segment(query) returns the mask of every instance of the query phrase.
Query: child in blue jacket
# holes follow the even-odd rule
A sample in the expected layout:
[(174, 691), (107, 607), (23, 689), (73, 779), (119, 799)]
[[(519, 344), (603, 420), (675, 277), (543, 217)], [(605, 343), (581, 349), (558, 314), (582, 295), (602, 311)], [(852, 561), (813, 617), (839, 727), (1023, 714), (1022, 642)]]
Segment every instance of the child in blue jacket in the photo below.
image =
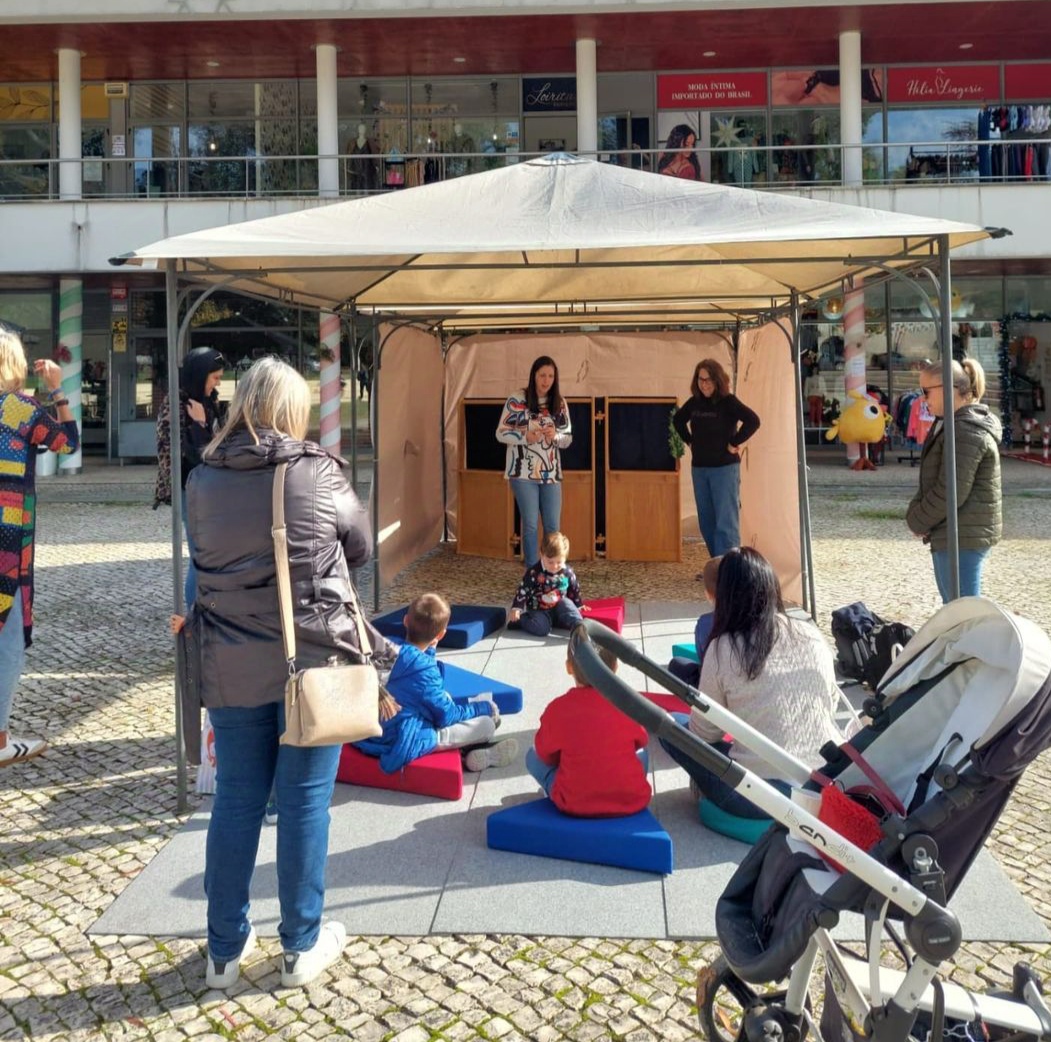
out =
[(493, 702), (485, 700), (458, 704), (445, 690), (435, 648), (445, 634), (451, 613), (449, 603), (438, 594), (428, 593), (418, 597), (409, 605), (404, 620), (407, 642), (401, 649), (385, 686), (400, 707), (394, 716), (383, 722), (383, 735), (354, 743), (360, 751), (379, 758), (380, 768), (387, 773), (395, 773), (412, 761), (437, 749), (461, 749), (466, 770), (479, 771), (492, 766), (507, 766), (517, 757), (518, 743), (513, 738), (493, 743), (494, 733), (500, 722), (499, 711)]

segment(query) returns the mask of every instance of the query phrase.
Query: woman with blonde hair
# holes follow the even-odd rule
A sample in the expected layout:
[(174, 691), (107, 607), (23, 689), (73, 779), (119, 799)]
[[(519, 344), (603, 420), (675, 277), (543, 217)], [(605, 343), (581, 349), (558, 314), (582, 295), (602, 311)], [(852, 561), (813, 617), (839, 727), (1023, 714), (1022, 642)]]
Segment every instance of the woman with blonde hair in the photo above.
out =
[(215, 737), (217, 784), (207, 839), (204, 881), (208, 905), (207, 986), (225, 990), (238, 980), (241, 962), (255, 947), (255, 932), (249, 918), (249, 891), (266, 804), (273, 786), (277, 803), (277, 866), (283, 986), (304, 986), (340, 957), (347, 935), (341, 922), (322, 922), (330, 805), (341, 746), (302, 748), (278, 743), (285, 726), (284, 688), (288, 673), (282, 637), (272, 526), (272, 494), (276, 465), (287, 464), (284, 495), (298, 668), (324, 665), (331, 659), (352, 664), (379, 650), (381, 659), (391, 657), (387, 642), (370, 628), (372, 647), (360, 649), (355, 615), (359, 608), (350, 573), (369, 559), (373, 541), (367, 515), (344, 475), (345, 462), (306, 440), (311, 400), (306, 381), (288, 365), (273, 357), (258, 360), (238, 383), (225, 423), (203, 453), (187, 484), (188, 522), (200, 590), (184, 627), (191, 684), (209, 711)]
[[(35, 360), (33, 370), (43, 386), (48, 408), (24, 392), (28, 367), (21, 339), (12, 331), (0, 327), (0, 503), (4, 509), (0, 513), (0, 767), (31, 759), (46, 751), (46, 740), (15, 738), (8, 731), (12, 703), (24, 667), (25, 651), (32, 643), (34, 586), (35, 508), (35, 471), (38, 450), (49, 449), (66, 455), (79, 447), (79, 434), (66, 397), (61, 393), (61, 368), (51, 360)], [(55, 408), (57, 421), (46, 409)]]
[(1002, 498), (999, 444), (1003, 435), (1000, 420), (980, 400), (985, 390), (985, 372), (977, 360), (967, 358), (953, 362), (951, 387), (943, 387), (941, 361), (927, 362), (920, 371), (920, 389), (936, 421), (924, 441), (920, 458), (919, 487), (908, 508), (906, 519), (909, 529), (930, 546), (936, 583), (944, 604), (952, 599), (951, 570), (948, 552), (947, 503), (944, 454), (946, 417), (952, 417), (955, 436), (960, 595), (980, 595), (983, 565), (991, 547), (998, 543), (1002, 534)]

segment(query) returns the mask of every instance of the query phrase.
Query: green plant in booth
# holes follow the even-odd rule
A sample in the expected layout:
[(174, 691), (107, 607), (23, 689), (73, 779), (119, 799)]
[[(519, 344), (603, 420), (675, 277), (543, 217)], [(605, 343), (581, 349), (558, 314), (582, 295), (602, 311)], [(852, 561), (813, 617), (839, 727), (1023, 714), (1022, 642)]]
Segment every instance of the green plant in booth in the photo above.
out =
[(685, 452), (685, 444), (675, 427), (673, 422), (676, 411), (673, 407), (669, 415), (668, 428), (668, 447), (670, 455), (676, 460), (681, 459)]

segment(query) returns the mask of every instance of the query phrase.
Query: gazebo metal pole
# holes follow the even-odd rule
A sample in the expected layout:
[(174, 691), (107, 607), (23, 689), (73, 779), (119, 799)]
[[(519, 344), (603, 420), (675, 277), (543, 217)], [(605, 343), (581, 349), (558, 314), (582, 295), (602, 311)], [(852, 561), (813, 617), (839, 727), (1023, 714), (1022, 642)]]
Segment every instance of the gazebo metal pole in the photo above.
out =
[(956, 442), (953, 415), (954, 394), (953, 389), (951, 299), (951, 280), (948, 235), (938, 235), (938, 253), (940, 264), (939, 307), (941, 318), (942, 387), (944, 439), (944, 467), (946, 495), (947, 548), (950, 573), (950, 589), (951, 599), (957, 599), (960, 595), (958, 492), (956, 478)]
[(799, 506), (801, 582), (804, 608), (808, 609), (812, 618), (816, 621), (816, 603), (815, 580), (813, 570), (811, 519), (809, 507), (808, 470), (804, 424), (802, 369), (799, 322), (800, 314), (798, 293), (793, 290), (791, 309), (791, 347), (796, 389), (795, 399), (796, 411), (797, 478)]
[(373, 555), (373, 603), (375, 612), (379, 612), (380, 600), (379, 463), (380, 450), (379, 441), (379, 398), (378, 391), (381, 365), (382, 345), (378, 342), (376, 317), (373, 313), (371, 328), (373, 355), (373, 362), (370, 385), (369, 402), (370, 429), (373, 454), (372, 480), (370, 490), (374, 550)]
[[(175, 614), (184, 615), (182, 568), (182, 488), (181, 433), (179, 399), (179, 334), (176, 260), (168, 259), (165, 266), (166, 318), (168, 356), (167, 365), (170, 429), (171, 459), (170, 472), (172, 509), (171, 516), (172, 570)], [(177, 635), (174, 639), (176, 652), (175, 695), (175, 725), (177, 796), (177, 813), (182, 814), (189, 810), (182, 697), (186, 663), (183, 640)]]
[(358, 382), (358, 374), (360, 370), (359, 351), (357, 337), (356, 307), (351, 305), (349, 315), (348, 336), (350, 348), (351, 388), (351, 426), (352, 430), (351, 443), (351, 461), (352, 483), (356, 493), (358, 481), (358, 449), (357, 445), (358, 425), (358, 414), (357, 403), (361, 388)]

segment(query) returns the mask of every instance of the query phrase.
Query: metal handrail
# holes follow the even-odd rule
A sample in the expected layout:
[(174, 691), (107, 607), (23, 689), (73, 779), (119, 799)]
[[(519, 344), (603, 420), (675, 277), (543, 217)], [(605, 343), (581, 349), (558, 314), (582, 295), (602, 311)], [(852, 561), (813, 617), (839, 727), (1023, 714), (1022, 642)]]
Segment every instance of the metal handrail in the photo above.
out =
[[(151, 157), (83, 157), (79, 159), (0, 159), (0, 201), (62, 199), (60, 169), (76, 163), (82, 170), (80, 199), (164, 198), (171, 199), (317, 197), (319, 165), (335, 162), (338, 167), (338, 196), (346, 198), (386, 192), (520, 162), (546, 153), (507, 150), (497, 151), (314, 155)], [(1026, 139), (898, 142), (867, 142), (859, 145), (786, 143), (693, 148), (703, 179), (767, 190), (842, 187), (840, 172), (845, 154), (860, 152), (870, 160), (863, 181), (868, 187), (961, 184), (1047, 184), (1051, 178), (1051, 137)], [(605, 162), (651, 171), (658, 169), (667, 150), (635, 148), (584, 153)], [(1025, 174), (1024, 150), (1034, 149), (1033, 173)]]

